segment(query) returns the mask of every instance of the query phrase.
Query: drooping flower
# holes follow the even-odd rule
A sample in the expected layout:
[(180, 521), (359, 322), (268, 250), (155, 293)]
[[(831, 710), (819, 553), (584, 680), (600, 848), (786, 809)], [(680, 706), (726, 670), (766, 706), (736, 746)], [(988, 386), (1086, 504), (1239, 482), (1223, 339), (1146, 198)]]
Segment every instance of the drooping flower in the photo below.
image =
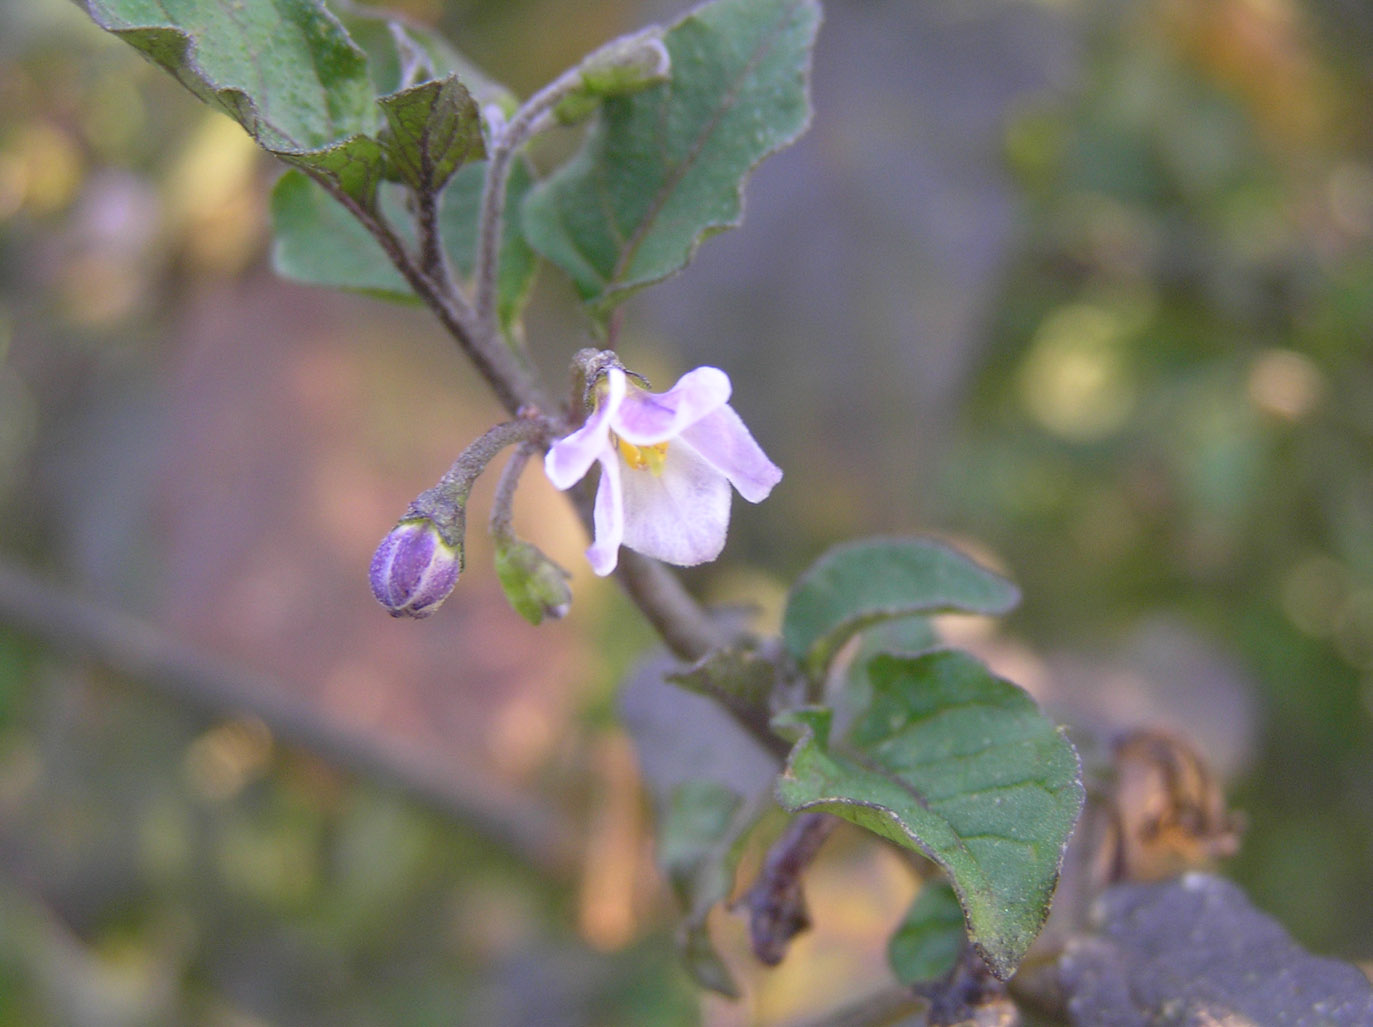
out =
[(723, 548), (728, 527), (731, 484), (750, 503), (763, 500), (783, 474), (766, 456), (728, 402), (732, 388), (727, 374), (714, 367), (701, 367), (685, 374), (670, 391), (656, 395), (634, 384), (622, 368), (611, 365), (594, 385), (595, 407), (583, 426), (550, 447), (545, 460), (546, 474), (557, 489), (569, 489), (599, 461), (602, 470), (594, 507), (595, 538), (586, 555), (598, 576), (614, 571), (621, 545), (672, 564), (686, 566), (714, 560)]

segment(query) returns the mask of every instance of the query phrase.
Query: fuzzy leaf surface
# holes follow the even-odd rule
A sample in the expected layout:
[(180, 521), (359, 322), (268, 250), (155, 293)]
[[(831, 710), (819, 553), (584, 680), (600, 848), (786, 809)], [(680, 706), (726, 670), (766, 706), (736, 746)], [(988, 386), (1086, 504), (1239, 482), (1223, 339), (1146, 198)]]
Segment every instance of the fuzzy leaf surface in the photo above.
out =
[(1020, 597), (1014, 584), (939, 541), (918, 538), (878, 538), (839, 545), (826, 552), (799, 577), (789, 594), (783, 618), (782, 637), (790, 653), (810, 671), (819, 675), (846, 639), (866, 627), (885, 620), (950, 612), (1000, 614), (1012, 609)]
[[(270, 209), (273, 231), (272, 263), (277, 274), (303, 283), (360, 292), (380, 298), (405, 302), (417, 300), (406, 281), (390, 262), (380, 245), (357, 220), (303, 172), (289, 169), (279, 180), (272, 191)], [(388, 190), (400, 190), (400, 186), (383, 186), (377, 201), (384, 212), (394, 212), (393, 224), (405, 224), (400, 198), (390, 196)]]
[(320, 0), (284, 0), (246, 4), (225, 0), (77, 0), (99, 26), (126, 41), (171, 74), (199, 98), (237, 120), (261, 146), (285, 160), (326, 179), (356, 201), (369, 206), (384, 166), (382, 148), (375, 138), (379, 114), (365, 56)]
[(535, 248), (570, 275), (593, 315), (602, 317), (636, 290), (671, 275), (687, 264), (701, 239), (740, 222), (742, 182), (762, 159), (795, 140), (809, 123), (808, 69), (820, 12), (817, 0), (716, 0), (695, 10), (663, 34), (671, 65), (670, 79), (629, 95), (606, 97), (580, 152), (532, 193), (524, 208), (526, 232)]
[(873, 700), (844, 745), (830, 744), (830, 710), (819, 708), (798, 709), (778, 718), (774, 725), (797, 739), (776, 791), (779, 804), (791, 811), (818, 809), (837, 815), (904, 846), (923, 852), (947, 872), (965, 913), (971, 939), (998, 977), (1009, 977), (1044, 923), (1066, 843), (1084, 801), (1077, 752), (1020, 688), (992, 674), (968, 653), (940, 650), (912, 657), (881, 655), (869, 662)]
[(427, 81), (381, 98), (379, 102), (387, 122), (387, 130), (383, 135), (389, 171), (416, 191), (432, 193), (441, 189), (464, 162), (485, 157), (480, 116), (475, 100), (455, 75), (439, 80)]
[(888, 960), (897, 979), (903, 984), (911, 985), (943, 978), (953, 969), (966, 933), (964, 918), (957, 896), (951, 887), (942, 881), (931, 881), (924, 884), (888, 944)]

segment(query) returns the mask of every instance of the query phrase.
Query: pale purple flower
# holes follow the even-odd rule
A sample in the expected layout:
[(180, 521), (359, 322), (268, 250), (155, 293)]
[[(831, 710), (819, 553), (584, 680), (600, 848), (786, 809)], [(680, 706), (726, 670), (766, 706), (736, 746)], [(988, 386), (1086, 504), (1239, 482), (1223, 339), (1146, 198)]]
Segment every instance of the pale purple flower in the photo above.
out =
[(594, 508), (595, 539), (586, 556), (598, 576), (613, 572), (621, 545), (672, 564), (686, 567), (715, 559), (723, 548), (728, 527), (731, 484), (750, 503), (764, 500), (783, 474), (765, 455), (728, 402), (732, 388), (727, 374), (714, 367), (700, 367), (684, 375), (670, 391), (656, 395), (630, 382), (623, 368), (610, 367), (596, 387), (597, 401), (584, 426), (551, 446), (545, 461), (546, 474), (557, 489), (569, 489), (599, 461), (602, 471)]

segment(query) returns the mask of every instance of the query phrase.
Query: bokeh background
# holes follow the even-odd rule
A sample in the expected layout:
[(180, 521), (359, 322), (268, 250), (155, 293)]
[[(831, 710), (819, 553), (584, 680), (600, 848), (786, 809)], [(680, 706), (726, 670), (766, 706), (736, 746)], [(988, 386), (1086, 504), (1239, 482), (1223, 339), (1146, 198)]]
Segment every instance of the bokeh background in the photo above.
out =
[[(671, 899), (653, 871), (650, 816), (615, 702), (615, 685), (652, 638), (610, 586), (580, 570), (580, 530), (535, 472), (518, 498), (520, 529), (577, 572), (572, 616), (534, 630), (504, 606), (479, 530), (458, 592), (431, 622), (394, 623), (371, 601), (364, 572), (373, 547), (408, 503), (499, 412), (421, 311), (284, 283), (271, 275), (264, 200), (278, 170), (243, 135), (62, 0), (0, 5), (0, 566), (36, 574), (55, 594), (2, 577), (0, 632), (0, 1025), (785, 1024), (881, 982), (883, 941), (915, 888), (889, 853), (841, 831), (816, 870), (810, 894), (819, 925), (779, 971), (750, 970), (737, 916), (712, 921), (747, 990), (741, 1004), (698, 998), (674, 962)], [(703, 597), (756, 604), (766, 625), (788, 581), (829, 544), (855, 535), (922, 531), (955, 539), (1015, 577), (1027, 598), (1005, 623), (954, 629), (1087, 737), (1147, 724), (1180, 730), (1210, 756), (1250, 826), (1230, 873), (1310, 949), (1373, 960), (1373, 107), (1373, 6), (1352, 0), (829, 0), (814, 67), (815, 123), (801, 144), (763, 164), (748, 189), (744, 228), (709, 241), (686, 273), (630, 302), (620, 342), (628, 360), (662, 385), (693, 365), (715, 363), (735, 378), (737, 406), (787, 478), (764, 506), (739, 505), (726, 560), (688, 576)], [(683, 10), (668, 0), (408, 0), (395, 6), (440, 28), (490, 72), (525, 95), (606, 38)], [(552, 375), (588, 340), (565, 282), (545, 269), (528, 318), (529, 344)], [(146, 645), (176, 665), (169, 680), (119, 657), (120, 641), (152, 626)], [(264, 699), (258, 715), (224, 708), (225, 679)], [(544, 141), (545, 158), (576, 143), (570, 133)]]

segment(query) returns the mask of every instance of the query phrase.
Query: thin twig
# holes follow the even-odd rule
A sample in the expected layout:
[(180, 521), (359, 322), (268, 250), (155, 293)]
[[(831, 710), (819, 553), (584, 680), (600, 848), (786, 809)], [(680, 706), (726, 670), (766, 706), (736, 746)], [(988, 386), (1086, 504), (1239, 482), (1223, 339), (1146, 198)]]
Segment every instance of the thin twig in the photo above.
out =
[(317, 181), (360, 222), (382, 247), (388, 258), (419, 298), (435, 315), (472, 363), (508, 412), (514, 416), (523, 408), (546, 409), (547, 404), (531, 373), (495, 333), (484, 329), (467, 301), (461, 293), (429, 278), (415, 261), (392, 229), (381, 217), (325, 177), (317, 177)]
[(736, 904), (748, 910), (751, 945), (755, 956), (766, 965), (775, 966), (782, 961), (793, 938), (811, 925), (803, 891), (803, 876), (839, 822), (838, 818), (823, 812), (807, 812), (794, 817), (783, 833), (769, 849), (756, 881)]
[(330, 763), (363, 778), (394, 789), (475, 830), (542, 875), (565, 877), (573, 861), (574, 831), (562, 817), (493, 779), (475, 780), (478, 773), (469, 768), (459, 775), (448, 765), (421, 756), (411, 747), (401, 746), (327, 720), (317, 710), (290, 697), (288, 689), (276, 680), (213, 660), (145, 622), (75, 596), (20, 569), (0, 563), (0, 621), (59, 650), (91, 657), (123, 676), (213, 716), (253, 715), (286, 743), (309, 749)]
[(490, 527), (491, 535), (499, 541), (508, 541), (514, 539), (513, 518), (513, 501), (520, 479), (529, 460), (538, 450), (538, 446), (531, 442), (525, 442), (516, 449), (501, 472), (491, 505)]
[[(453, 282), (442, 245), (438, 224), (438, 193), (431, 189), (415, 190), (416, 221), (422, 273), (432, 282), (451, 300), (459, 295)], [(424, 158), (427, 164), (429, 156), (426, 151)]]
[(474, 269), (475, 316), (481, 329), (493, 335), (500, 333), (494, 319), (498, 289), (500, 248), (502, 241), (507, 186), (515, 155), (532, 137), (548, 125), (553, 109), (581, 80), (581, 68), (574, 68), (564, 73), (525, 102), (511, 119), (496, 131), (489, 149), (478, 224), (478, 246)]

